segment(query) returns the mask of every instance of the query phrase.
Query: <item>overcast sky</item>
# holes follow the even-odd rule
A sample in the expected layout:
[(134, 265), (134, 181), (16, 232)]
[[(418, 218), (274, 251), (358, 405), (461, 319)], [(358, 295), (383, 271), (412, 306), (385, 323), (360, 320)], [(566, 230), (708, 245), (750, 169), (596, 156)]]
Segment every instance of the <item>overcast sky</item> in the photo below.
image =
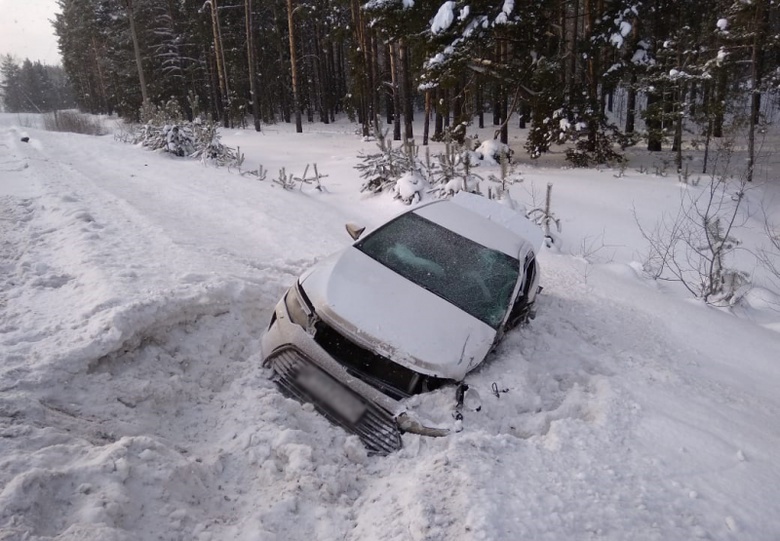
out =
[(52, 65), (61, 63), (56, 37), (52, 25), (49, 21), (54, 18), (55, 13), (60, 11), (56, 0), (0, 0), (0, 55), (11, 54), (20, 61), (28, 58), (33, 61), (39, 60)]

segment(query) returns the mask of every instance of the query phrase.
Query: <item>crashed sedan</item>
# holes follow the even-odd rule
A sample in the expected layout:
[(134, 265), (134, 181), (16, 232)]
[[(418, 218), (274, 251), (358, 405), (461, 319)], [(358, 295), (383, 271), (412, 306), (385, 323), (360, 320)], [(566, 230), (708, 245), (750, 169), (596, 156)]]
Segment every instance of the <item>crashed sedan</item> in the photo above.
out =
[(368, 233), (348, 224), (354, 245), (322, 261), (303, 274), (278, 303), (262, 343), (264, 364), (272, 369), (274, 378), (285, 393), (304, 402), (311, 402), (327, 418), (360, 437), (370, 452), (385, 454), (401, 448), (403, 431), (439, 437), (448, 433), (448, 427), (432, 426), (403, 406), (407, 397), (451, 385), (462, 400), (465, 376), (481, 364), (509, 329), (533, 317), (539, 279), (536, 251), (543, 243), (542, 231), (521, 214), (500, 203), (462, 191), (453, 198), (417, 206)]

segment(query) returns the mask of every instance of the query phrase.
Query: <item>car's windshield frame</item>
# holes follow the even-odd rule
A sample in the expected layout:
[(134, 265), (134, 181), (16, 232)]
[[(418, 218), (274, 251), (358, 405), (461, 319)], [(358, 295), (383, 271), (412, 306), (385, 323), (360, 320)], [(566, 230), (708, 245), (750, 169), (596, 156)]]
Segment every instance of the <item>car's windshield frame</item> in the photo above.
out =
[(520, 263), (518, 259), (478, 243), (419, 215), (412, 211), (398, 216), (356, 243), (355, 248), (410, 281), (443, 299), (497, 330), (504, 320), (520, 274)]

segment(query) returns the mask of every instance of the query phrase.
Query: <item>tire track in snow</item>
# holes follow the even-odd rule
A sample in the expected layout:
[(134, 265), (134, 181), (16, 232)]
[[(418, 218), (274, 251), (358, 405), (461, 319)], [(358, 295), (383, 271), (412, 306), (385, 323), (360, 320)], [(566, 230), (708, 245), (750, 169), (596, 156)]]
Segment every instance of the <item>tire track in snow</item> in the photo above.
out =
[[(17, 329), (6, 328), (5, 345), (15, 351), (20, 365), (0, 367), (0, 436), (9, 449), (0, 466), (0, 527), (6, 535), (54, 536), (64, 534), (97, 539), (124, 538), (123, 530), (130, 529), (147, 539), (234, 538), (250, 520), (270, 538), (306, 539), (349, 529), (350, 517), (343, 505), (359, 493), (358, 470), (367, 459), (360, 443), (325, 421), (309, 407), (282, 397), (259, 365), (259, 338), (282, 291), (309, 261), (287, 261), (283, 254), (267, 254), (263, 261), (214, 244), (201, 253), (197, 242), (188, 244), (165, 227), (176, 221), (175, 209), (152, 208), (153, 212), (171, 213), (172, 221), (161, 220), (136, 200), (119, 199), (100, 185), (106, 179), (62, 163), (63, 149), (49, 149), (45, 143), (20, 150), (28, 153), (30, 178), (38, 183), (41, 194), (20, 205), (13, 197), (4, 202), (26, 217), (25, 229), (13, 232), (3, 261), (21, 276), (20, 254), (25, 252), (38, 269), (68, 272), (72, 279), (52, 288), (53, 281), (32, 284), (33, 278), (3, 286), (24, 296), (13, 319), (22, 322)], [(33, 328), (47, 305), (55, 317), (67, 317), (32, 340)], [(334, 455), (328, 451), (335, 446), (345, 450)]]

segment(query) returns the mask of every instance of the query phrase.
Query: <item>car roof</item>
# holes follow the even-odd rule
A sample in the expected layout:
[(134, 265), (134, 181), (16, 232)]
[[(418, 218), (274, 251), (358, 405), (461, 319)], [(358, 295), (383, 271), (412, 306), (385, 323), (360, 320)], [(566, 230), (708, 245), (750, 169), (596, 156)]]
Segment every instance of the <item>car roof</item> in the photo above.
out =
[(482, 196), (460, 191), (452, 199), (434, 202), (426, 205), (422, 205), (411, 211), (478, 243), (517, 258), (523, 257), (528, 251), (538, 251), (545, 240), (541, 229), (522, 214), (505, 205)]

